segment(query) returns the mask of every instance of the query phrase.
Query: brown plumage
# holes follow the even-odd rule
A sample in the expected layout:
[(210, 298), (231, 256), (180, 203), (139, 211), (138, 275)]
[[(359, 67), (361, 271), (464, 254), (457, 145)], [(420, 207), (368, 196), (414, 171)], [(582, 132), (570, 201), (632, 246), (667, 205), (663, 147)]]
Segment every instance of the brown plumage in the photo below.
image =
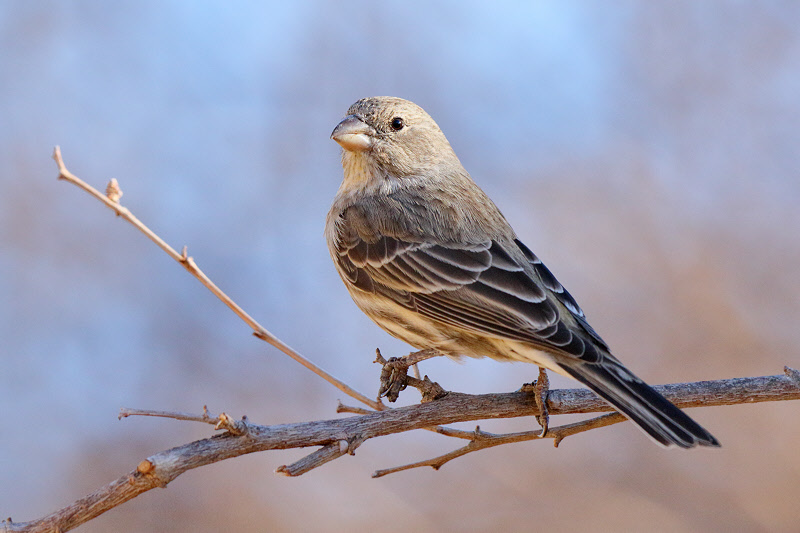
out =
[(689, 448), (697, 445), (718, 446), (717, 439), (628, 370), (611, 353), (607, 345), (586, 320), (578, 304), (552, 274), (518, 238), (496, 206), (470, 178), (434, 120), (416, 104), (394, 97), (373, 97), (356, 101), (330, 136), (343, 147), (344, 178), (327, 218), (326, 238), (335, 265), (357, 306), (389, 333), (419, 349), (432, 348), (451, 356), (489, 357), (500, 360), (529, 362), (575, 378), (589, 387), (635, 423), (660, 444)]

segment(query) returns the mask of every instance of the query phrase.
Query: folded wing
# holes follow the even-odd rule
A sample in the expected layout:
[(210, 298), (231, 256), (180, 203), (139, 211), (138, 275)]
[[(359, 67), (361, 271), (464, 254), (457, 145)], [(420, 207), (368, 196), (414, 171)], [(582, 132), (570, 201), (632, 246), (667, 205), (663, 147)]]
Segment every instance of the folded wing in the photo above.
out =
[[(605, 356), (596, 348), (607, 349), (603, 341), (586, 322), (582, 311), (572, 297), (533, 253), (519, 241), (504, 245), (493, 240), (469, 245), (414, 243), (383, 235), (374, 242), (367, 242), (354, 234), (339, 240), (337, 259), (343, 273), (361, 290), (380, 294), (407, 308), (434, 320), (475, 333), (527, 342), (542, 348), (566, 354), (585, 362), (598, 362)], [(563, 319), (571, 315), (572, 327)], [(516, 246), (519, 250), (507, 250), (507, 246)]]

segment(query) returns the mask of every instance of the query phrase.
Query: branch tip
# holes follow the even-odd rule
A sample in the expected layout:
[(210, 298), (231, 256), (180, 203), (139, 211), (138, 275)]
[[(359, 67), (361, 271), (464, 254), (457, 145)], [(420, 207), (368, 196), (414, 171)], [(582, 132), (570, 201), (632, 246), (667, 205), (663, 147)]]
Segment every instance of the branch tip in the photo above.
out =
[(342, 404), (340, 400), (335, 411), (338, 413), (346, 413), (359, 414), (361, 415), (375, 413), (375, 412), (383, 410), (383, 405), (378, 401), (377, 405), (379, 409), (374, 410)]
[(61, 153), (60, 146), (56, 145), (53, 152), (52, 157), (56, 162), (59, 169), (60, 170), (64, 169), (64, 165)]

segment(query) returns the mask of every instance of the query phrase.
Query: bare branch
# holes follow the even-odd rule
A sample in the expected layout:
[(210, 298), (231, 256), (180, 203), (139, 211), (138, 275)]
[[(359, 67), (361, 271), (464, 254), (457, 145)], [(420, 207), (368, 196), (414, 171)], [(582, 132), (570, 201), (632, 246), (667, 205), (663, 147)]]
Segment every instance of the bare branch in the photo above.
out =
[(351, 406), (343, 404), (339, 401), (337, 405), (336, 412), (339, 413), (364, 414), (371, 413), (375, 411), (359, 407)]
[(276, 473), (292, 477), (301, 475), (315, 468), (333, 460), (345, 454), (355, 455), (355, 449), (362, 443), (364, 439), (360, 437), (354, 437), (349, 440), (341, 440), (327, 445), (290, 465), (284, 465), (277, 468)]
[(333, 460), (345, 454), (348, 448), (348, 443), (344, 439), (324, 446), (311, 454), (290, 465), (282, 465), (275, 470), (276, 473), (292, 477), (301, 475), (315, 468)]
[(624, 416), (615, 412), (586, 420), (549, 429), (545, 432), (539, 430), (497, 435), (481, 431), (478, 425), (473, 433), (449, 429), (439, 433), (459, 438), (471, 440), (467, 445), (440, 456), (430, 459), (391, 468), (379, 470), (373, 473), (372, 477), (375, 478), (410, 469), (429, 466), (436, 470), (448, 462), (469, 453), (505, 444), (548, 438), (554, 439), (554, 446), (557, 447), (564, 438), (585, 431), (614, 424), (627, 420)]
[(208, 412), (205, 406), (203, 415), (195, 415), (186, 413), (154, 410), (146, 410), (127, 408), (121, 408), (118, 417), (120, 419), (132, 416), (145, 416), (169, 418), (177, 420), (204, 422), (216, 426), (219, 420), (218, 417), (212, 417)]
[(263, 327), (211, 281), (205, 273), (198, 267), (193, 258), (187, 255), (187, 250), (185, 246), (180, 254), (138, 219), (125, 207), (118, 203), (122, 193), (116, 180), (112, 180), (107, 187), (107, 196), (103, 194), (67, 170), (62, 158), (60, 148), (56, 145), (53, 155), (59, 170), (59, 178), (77, 186), (100, 201), (144, 234), (172, 258), (179, 263), (217, 297), (253, 330), (255, 336), (272, 345), (346, 394), (378, 411), (386, 408), (381, 403), (367, 397), (324, 370), (294, 350)]
[[(4, 522), (5, 531), (67, 531), (153, 488), (164, 486), (188, 470), (230, 458), (259, 451), (317, 446), (323, 447), (289, 466), (279, 467), (279, 474), (299, 475), (351, 452), (365, 440), (397, 433), (466, 421), (539, 415), (534, 393), (519, 391), (514, 393), (474, 395), (451, 392), (441, 399), (421, 404), (333, 420), (266, 426), (250, 424), (245, 420), (237, 422), (223, 414), (217, 417), (217, 424), (228, 432), (158, 453), (142, 461), (135, 470), (69, 506), (41, 519), (25, 523)], [(783, 375), (664, 385), (654, 387), (679, 407), (710, 406), (783, 400), (800, 399), (800, 383), (797, 371), (787, 368)], [(467, 446), (431, 460), (376, 472), (376, 476), (420, 466), (440, 467), (448, 461), (474, 451), (512, 442), (538, 439), (539, 431), (502, 435), (440, 428), (437, 432), (447, 436), (471, 439)], [(587, 389), (550, 390), (547, 401), (550, 415), (611, 411), (611, 407)], [(567, 436), (624, 420), (617, 412), (585, 421), (552, 428), (547, 432), (556, 444)], [(182, 413), (124, 410), (124, 415), (168, 416), (179, 419), (210, 423), (211, 415), (189, 415)]]
[[(437, 428), (437, 433), (449, 436), (470, 440), (469, 444), (446, 454), (434, 458), (387, 469), (378, 470), (373, 474), (374, 478), (409, 469), (429, 466), (437, 470), (447, 462), (472, 452), (504, 444), (549, 438), (554, 439), (554, 446), (558, 446), (564, 438), (586, 431), (615, 424), (627, 420), (622, 414), (615, 412), (586, 420), (541, 431), (533, 431), (500, 435), (496, 435), (480, 431), (480, 426), (473, 432), (467, 432), (445, 428)], [(730, 405), (734, 403), (749, 403), (763, 401), (771, 401), (759, 395), (757, 390), (754, 395), (749, 397), (737, 396), (735, 401), (731, 403), (732, 398), (727, 398), (727, 392), (735, 390), (741, 391), (749, 382), (749, 378), (737, 378), (732, 380), (708, 381), (704, 382), (668, 385), (657, 387), (667, 398), (680, 407), (689, 407), (697, 405)], [(785, 365), (784, 374), (790, 380), (800, 387), (800, 372)], [(693, 389), (694, 400), (690, 400), (689, 394), (679, 398), (682, 389)], [(539, 392), (533, 386), (531, 391), (538, 396)], [(700, 397), (708, 397), (705, 403), (701, 403)], [(788, 396), (782, 399), (795, 399)], [(771, 376), (776, 379), (783, 376)], [(544, 416), (540, 413), (537, 418)], [(742, 379), (748, 380), (746, 384)]]

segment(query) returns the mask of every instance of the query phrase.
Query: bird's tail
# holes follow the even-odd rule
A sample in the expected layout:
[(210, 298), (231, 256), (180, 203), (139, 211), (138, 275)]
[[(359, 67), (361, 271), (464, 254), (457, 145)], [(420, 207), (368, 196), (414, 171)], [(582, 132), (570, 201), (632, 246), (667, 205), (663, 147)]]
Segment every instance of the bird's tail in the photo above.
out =
[(682, 448), (691, 448), (695, 446), (720, 446), (719, 442), (709, 432), (647, 384), (632, 373), (618, 362), (607, 359), (600, 364), (580, 363), (573, 365), (561, 365), (565, 372), (588, 387), (631, 420), (658, 443), (664, 446), (676, 445)]

